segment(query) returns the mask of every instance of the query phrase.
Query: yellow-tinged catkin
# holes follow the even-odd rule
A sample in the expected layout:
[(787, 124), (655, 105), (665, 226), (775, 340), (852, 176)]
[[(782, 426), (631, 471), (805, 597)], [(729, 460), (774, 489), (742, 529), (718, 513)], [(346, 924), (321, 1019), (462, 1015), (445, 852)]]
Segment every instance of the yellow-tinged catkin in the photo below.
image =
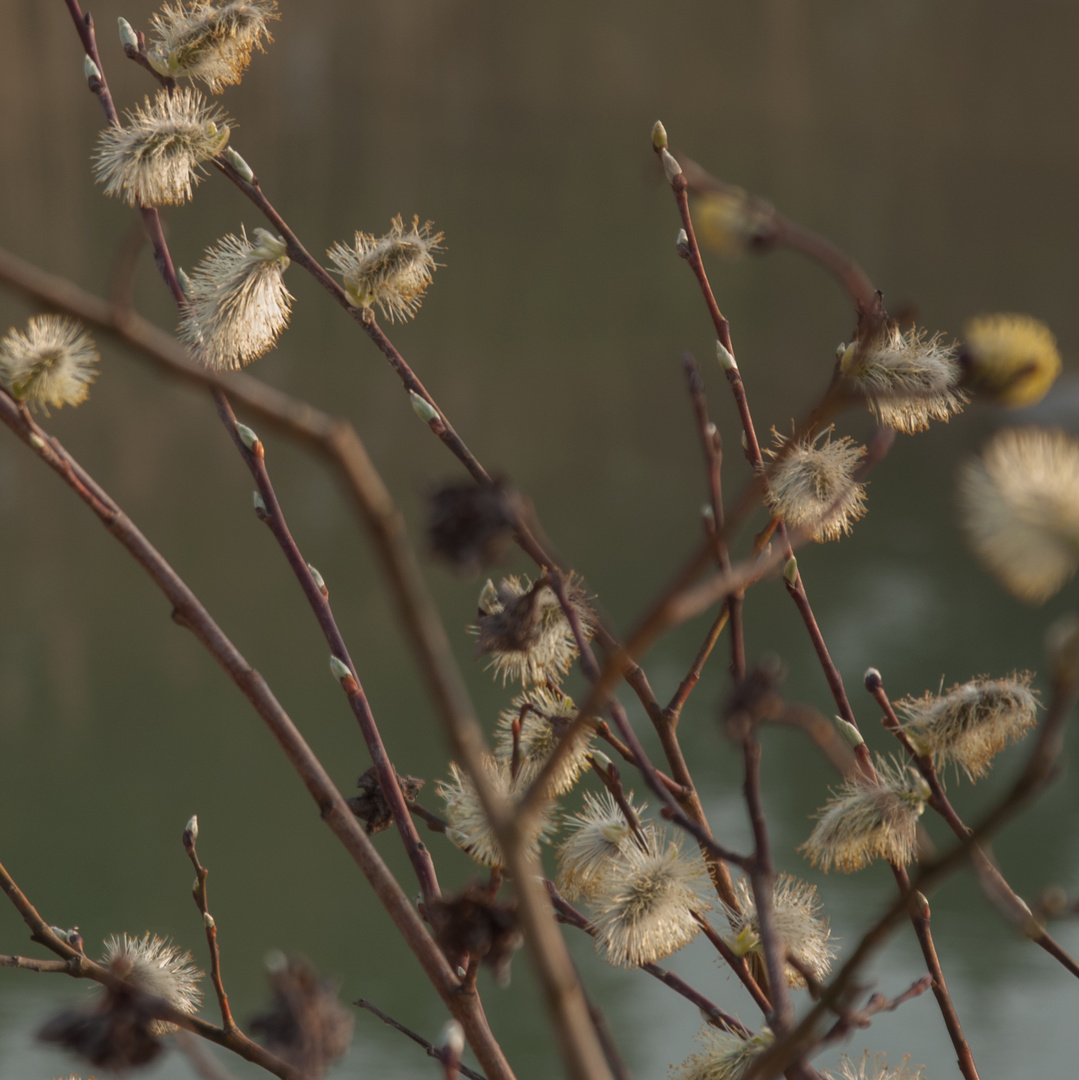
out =
[(758, 1034), (744, 1034), (726, 1027), (718, 1028), (710, 1025), (701, 1029), (696, 1038), (702, 1049), (671, 1070), (671, 1080), (741, 1080), (746, 1076), (757, 1057), (774, 1044), (774, 1036), (769, 1028), (763, 1027)]
[[(620, 865), (620, 857), (627, 848), (636, 842), (632, 828), (615, 799), (607, 790), (598, 796), (590, 792), (584, 793), (584, 806), (582, 810), (566, 817), (565, 821), (569, 834), (558, 850), (558, 888), (570, 899), (592, 898), (599, 892), (604, 878), (611, 870)], [(629, 805), (639, 819), (648, 805), (634, 806), (631, 793), (626, 799)]]
[(871, 1055), (870, 1051), (866, 1050), (861, 1058), (856, 1061), (846, 1055), (842, 1056), (838, 1074), (827, 1071), (823, 1074), (826, 1080), (925, 1080), (924, 1066), (913, 1066), (909, 1065), (910, 1055), (905, 1056), (898, 1067), (888, 1068), (886, 1055), (879, 1053)]
[(151, 20), (152, 39), (147, 50), (147, 60), (157, 72), (169, 78), (187, 77), (200, 80), (214, 93), (240, 82), (254, 50), (264, 51), (263, 42), (273, 42), (267, 23), (279, 17), (275, 0), (229, 0), (223, 3), (195, 0), (187, 3), (166, 4)]
[(1005, 406), (1022, 407), (1034, 404), (1045, 396), (1061, 372), (1062, 363), (1054, 335), (1044, 323), (1025, 314), (992, 314), (975, 317), (966, 325), (959, 358), (963, 370), (964, 384), (975, 392)]
[(392, 219), (390, 232), (381, 237), (357, 231), (352, 247), (337, 243), (327, 251), (328, 256), (343, 279), (343, 286), (349, 302), (354, 306), (369, 309), (375, 304), (391, 322), (413, 318), (438, 266), (434, 256), (442, 249), (443, 232), (432, 233), (432, 221), (420, 225), (417, 215), (407, 228), (400, 215)]
[(917, 824), (930, 794), (929, 786), (916, 771), (897, 762), (877, 755), (875, 763), (878, 782), (874, 782), (860, 773), (850, 777), (833, 795), (818, 815), (817, 823), (807, 841), (799, 847), (813, 865), (826, 872), (833, 867), (846, 873), (860, 869), (876, 858), (884, 858), (898, 867), (911, 863), (916, 853)]
[(857, 341), (842, 349), (839, 359), (840, 370), (863, 396), (882, 424), (910, 434), (926, 429), (932, 419), (947, 421), (950, 416), (961, 411), (968, 398), (959, 385), (960, 369), (955, 346), (945, 344), (940, 334), (928, 335), (918, 328), (903, 332), (894, 325), (882, 329), (874, 339), (863, 344)]
[(106, 195), (123, 199), (130, 206), (153, 206), (185, 203), (191, 199), (194, 188), (206, 174), (202, 164), (223, 150), (228, 141), (230, 132), (224, 112), (206, 104), (199, 92), (187, 88), (170, 93), (164, 90), (126, 114), (126, 126), (106, 128), (100, 135), (93, 161), (95, 179), (104, 184)]
[(1041, 603), (1057, 592), (1079, 567), (1079, 438), (1057, 430), (1025, 428), (1000, 431), (985, 447), (979, 457), (962, 466), (959, 476), (959, 500), (962, 523), (973, 551), (1007, 589), (1026, 602)]
[[(124, 934), (112, 936), (106, 940), (101, 964), (112, 969), (140, 992), (152, 997), (163, 999), (180, 1011), (192, 1015), (197, 1013), (203, 994), (198, 984), (204, 974), (196, 966), (190, 953), (167, 940), (147, 932), (140, 938)], [(165, 1021), (155, 1020), (150, 1023), (150, 1032), (160, 1035), (176, 1029), (174, 1025)]]
[(773, 429), (776, 447), (766, 451), (777, 463), (768, 470), (765, 501), (776, 517), (782, 519), (789, 528), (800, 530), (818, 542), (835, 540), (851, 532), (852, 523), (865, 515), (865, 487), (854, 480), (855, 470), (867, 451), (848, 437), (832, 440), (832, 429), (828, 428), (811, 438), (801, 438), (793, 443)]
[(1038, 703), (1036, 693), (1030, 689), (1032, 674), (1024, 671), (1003, 679), (979, 678), (953, 687), (943, 694), (927, 694), (920, 698), (904, 698), (894, 704), (910, 741), (918, 752), (932, 757), (936, 766), (952, 763), (961, 768), (972, 781), (987, 774), (992, 758), (1007, 745), (1024, 737), (1036, 724)]
[(41, 315), (30, 318), (25, 331), (10, 329), (0, 342), (0, 385), (17, 400), (47, 412), (49, 407), (76, 406), (87, 398), (90, 383), (94, 380), (99, 356), (92, 339), (79, 322), (65, 316)]

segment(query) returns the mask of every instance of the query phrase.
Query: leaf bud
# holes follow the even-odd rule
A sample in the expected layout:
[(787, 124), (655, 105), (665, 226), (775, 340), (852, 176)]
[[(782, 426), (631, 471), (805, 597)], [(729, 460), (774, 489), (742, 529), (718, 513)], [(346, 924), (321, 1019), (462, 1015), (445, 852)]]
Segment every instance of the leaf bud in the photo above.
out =
[(413, 391), (409, 391), (410, 402), (415, 413), (420, 419), (429, 424), (440, 419), (439, 413), (427, 400)]
[(716, 345), (716, 350), (717, 358), (725, 371), (738, 371), (738, 366), (734, 356), (721, 342), (717, 340)]
[(223, 152), (226, 160), (231, 167), (243, 180), (249, 184), (253, 183), (255, 178), (253, 171), (241, 155), (230, 146), (227, 146)]
[(208, 911), (203, 916), (204, 927), (209, 930), (211, 929), (215, 929), (216, 925), (214, 918)]
[(199, 829), (197, 815), (192, 815), (185, 827), (184, 834), (184, 841), (185, 847), (192, 845), (197, 841)]
[(652, 130), (652, 141), (653, 147), (657, 150), (665, 150), (668, 145), (668, 137), (664, 126), (661, 121), (656, 120)]
[(842, 718), (837, 716), (835, 720), (838, 729), (845, 742), (853, 749), (864, 744), (864, 739), (857, 727)]
[(784, 567), (783, 574), (784, 579), (792, 588), (797, 584), (798, 574), (797, 558), (792, 555)]
[(44, 439), (35, 432), (31, 432), (28, 438), (30, 445), (36, 449), (41, 450), (45, 449), (46, 444)]
[(318, 570), (311, 564), (307, 562), (307, 567), (316, 586), (323, 595), (328, 598), (328, 589), (322, 576)]
[(84, 75), (92, 90), (94, 87), (94, 82), (101, 83), (102, 79), (101, 72), (92, 58), (87, 54), (84, 59)]
[(124, 17), (118, 17), (118, 27), (120, 42), (126, 53), (129, 49), (138, 52), (138, 37), (130, 23)]
[(669, 182), (673, 184), (676, 178), (682, 174), (682, 169), (676, 159), (665, 148), (661, 150), (661, 158), (665, 174)]
[(262, 445), (256, 433), (250, 427), (238, 422), (235, 425), (236, 432), (246, 448), (258, 457), (265, 457), (262, 449)]
[(330, 668), (335, 678), (341, 681), (353, 678), (351, 670), (345, 663), (335, 656), (331, 655), (330, 660)]
[(253, 494), (253, 503), (256, 514), (261, 518), (268, 517), (268, 509), (261, 493), (256, 490)]

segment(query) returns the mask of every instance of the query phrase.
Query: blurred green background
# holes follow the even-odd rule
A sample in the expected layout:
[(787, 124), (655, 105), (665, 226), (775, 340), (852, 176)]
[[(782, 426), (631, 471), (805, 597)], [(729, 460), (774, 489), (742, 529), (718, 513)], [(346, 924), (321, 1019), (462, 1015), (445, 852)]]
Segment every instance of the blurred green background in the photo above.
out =
[[(274, 45), (220, 101), (238, 124), (232, 138), (279, 209), (315, 255), (359, 229), (382, 233), (395, 213), (435, 220), (449, 249), (418, 319), (390, 333), (478, 457), (527, 492), (558, 549), (584, 576), (618, 629), (625, 631), (696, 543), (706, 490), (679, 358), (687, 348), (704, 364), (713, 415), (726, 441), (728, 492), (748, 477), (707, 314), (673, 245), (679, 222), (648, 142), (658, 116), (681, 151), (831, 237), (864, 265), (892, 308), (914, 304), (925, 327), (954, 334), (980, 311), (1025, 311), (1050, 323), (1065, 355), (1065, 375), (1045, 403), (1021, 415), (975, 406), (950, 424), (898, 442), (871, 478), (868, 516), (848, 539), (800, 555), (806, 587), (872, 745), (889, 750), (859, 679), (874, 664), (895, 698), (983, 674), (1042, 668), (1044, 628), (1074, 604), (1074, 586), (1037, 611), (1010, 599), (968, 558), (953, 520), (954, 467), (1000, 425), (1035, 422), (1079, 428), (1074, 264), (1079, 221), (1079, 77), (1074, 60), (1079, 14), (1074, 4), (915, 0), (893, 5), (797, 0), (509, 5), (482, 0), (283, 1)], [(242, 1021), (263, 1005), (262, 956), (271, 948), (305, 953), (353, 999), (363, 996), (433, 1039), (446, 1015), (252, 711), (191, 636), (170, 623), (168, 605), (87, 511), (11, 435), (0, 435), (0, 858), (51, 923), (80, 926), (91, 952), (108, 933), (155, 931), (205, 955), (180, 832), (196, 811), (232, 1005)], [(126, 351), (103, 339), (101, 374), (86, 405), (46, 421), (171, 561), (278, 695), (347, 794), (369, 762), (345, 702), (327, 671), (325, 646), (275, 545), (250, 510), (250, 481), (205, 395), (167, 383)], [(103, 118), (82, 77), (82, 50), (61, 0), (8, 0), (0, 6), (0, 244), (102, 295), (138, 229), (136, 216), (93, 185), (88, 160)], [(428, 804), (447, 757), (368, 541), (324, 467), (265, 431), (270, 469), (304, 555), (320, 569), (397, 768), (428, 779)], [(1005, 926), (968, 880), (956, 879), (932, 898), (939, 953), (983, 1077), (1071, 1075), (1078, 1046), (1075, 980)], [(421, 541), (424, 490), (462, 470), (415, 418), (390, 368), (321, 290), (294, 268), (285, 279), (297, 298), (291, 330), (251, 374), (352, 419)], [(789, 425), (824, 387), (852, 314), (833, 282), (795, 255), (708, 265), (734, 340), (759, 431)], [(646, 976), (604, 968), (581, 937), (573, 950), (637, 1077), (656, 1077), (691, 1053), (696, 1011)], [(995, 845), (1005, 873), (1029, 899), (1050, 885), (1078, 886), (1077, 789), (1067, 769), (1062, 780)], [(792, 732), (767, 733), (765, 791), (780, 869), (809, 873), (796, 849), (835, 778)], [(747, 841), (737, 762), (714, 724), (727, 679), (719, 656), (690, 701), (683, 724), (686, 749), (717, 832), (734, 845)], [(32, 1033), (53, 1008), (89, 993), (81, 983), (0, 969), (0, 1076), (27, 1079), (67, 1074), (76, 1062), (34, 1045)], [(783, 657), (789, 697), (834, 711), (800, 622), (778, 581), (757, 586), (746, 602), (748, 653)], [(486, 981), (487, 1011), (522, 1080), (560, 1071), (523, 956), (507, 992)], [(189, 206), (163, 212), (175, 260), (190, 269), (221, 235), (262, 224), (256, 211), (214, 172)], [(935, 1078), (952, 1074), (954, 1056), (930, 994), (876, 1021), (849, 1046), (912, 1054)], [(481, 580), (465, 581), (425, 564), (482, 716), (491, 721), (510, 695), (473, 663), (467, 635)], [(891, 895), (891, 875), (878, 869), (818, 880), (837, 935), (851, 945)], [(434, 1062), (362, 1012), (351, 1057), (333, 1075), (434, 1076)], [(107, 78), (121, 108), (154, 89), (118, 47), (116, 16), (146, 29), (153, 4), (93, 5)], [(661, 699), (673, 692), (709, 621), (704, 618), (665, 639), (644, 661)], [(752, 1004), (699, 945), (670, 962), (725, 1007), (758, 1024)], [(902, 932), (870, 972), (882, 993), (898, 994), (925, 970), (911, 933)], [(171, 329), (172, 307), (143, 249), (134, 293), (139, 310)], [(974, 817), (1022, 760), (1012, 749), (983, 785), (952, 784), (960, 812)], [(0, 952), (36, 952), (14, 910), (0, 911)], [(433, 837), (443, 883), (467, 882), (472, 865)], [(0, 291), (0, 328), (22, 324), (33, 309)], [(176, 1052), (151, 1073), (164, 1080), (194, 1075)], [(377, 843), (412, 891), (392, 833)], [(870, 417), (853, 413), (840, 427), (865, 439)], [(1060, 941), (1079, 953), (1079, 930), (1058, 925)]]

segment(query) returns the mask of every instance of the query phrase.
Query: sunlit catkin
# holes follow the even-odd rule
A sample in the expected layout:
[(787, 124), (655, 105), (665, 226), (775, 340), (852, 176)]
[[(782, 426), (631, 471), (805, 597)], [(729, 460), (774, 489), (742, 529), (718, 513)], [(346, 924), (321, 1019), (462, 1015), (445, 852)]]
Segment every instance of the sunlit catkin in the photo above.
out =
[(743, 1080), (758, 1056), (773, 1045), (774, 1037), (770, 1029), (764, 1026), (756, 1035), (745, 1035), (725, 1027), (719, 1028), (710, 1025), (701, 1029), (696, 1038), (702, 1049), (671, 1070), (671, 1080)]
[(347, 300), (354, 306), (370, 309), (375, 304), (390, 322), (412, 318), (418, 310), (436, 267), (435, 253), (441, 251), (442, 232), (433, 233), (431, 221), (420, 225), (418, 215), (406, 229), (401, 216), (392, 219), (390, 232), (381, 237), (357, 231), (352, 247), (337, 243), (326, 253), (342, 277)]
[(867, 451), (848, 437), (832, 440), (830, 427), (813, 438), (800, 438), (793, 443), (772, 429), (777, 448), (766, 451), (777, 463), (767, 471), (765, 500), (775, 517), (782, 519), (789, 528), (802, 531), (811, 538), (820, 542), (838, 539), (851, 531), (852, 523), (865, 515), (865, 487), (854, 480), (854, 472)]
[(910, 1055), (906, 1055), (900, 1065), (894, 1068), (888, 1068), (886, 1055), (880, 1053), (871, 1055), (867, 1049), (859, 1060), (855, 1061), (846, 1055), (841, 1056), (839, 1072), (834, 1074), (830, 1070), (824, 1073), (825, 1080), (925, 1080), (924, 1066), (909, 1066)]
[(918, 752), (932, 757), (937, 766), (953, 762), (972, 780), (985, 776), (993, 757), (1007, 745), (1022, 738), (1036, 724), (1038, 703), (1035, 693), (1030, 690), (1031, 674), (1024, 672), (999, 681), (981, 678), (953, 687), (944, 695), (927, 694), (920, 698), (904, 698), (894, 704), (908, 737)]
[(240, 82), (254, 50), (264, 51), (263, 42), (273, 41), (267, 25), (270, 20), (278, 18), (276, 0), (237, 0), (216, 4), (200, 0), (186, 3), (167, 4), (151, 18), (152, 39), (147, 50), (147, 60), (159, 74), (171, 78), (186, 77), (200, 80), (214, 93)]
[(30, 318), (25, 331), (10, 329), (0, 342), (0, 385), (13, 397), (29, 406), (44, 409), (80, 404), (87, 397), (90, 384), (96, 376), (99, 356), (90, 336), (79, 323), (67, 317), (48, 315), (41, 315)]
[(194, 188), (205, 175), (203, 164), (226, 147), (230, 133), (222, 111), (206, 104), (198, 91), (186, 89), (172, 92), (160, 91), (152, 102), (147, 97), (143, 105), (126, 114), (127, 126), (106, 128), (100, 135), (93, 161), (95, 179), (104, 184), (106, 195), (122, 199), (130, 206), (152, 206), (185, 203), (191, 199)]
[(186, 306), (181, 315), (180, 336), (201, 363), (215, 370), (237, 369), (262, 355), (272, 347), (288, 322), (293, 298), (284, 285), (283, 274), (289, 263), (284, 241), (261, 228), (256, 228), (250, 241), (244, 230), (239, 237), (230, 234), (223, 238), (190, 275)]
[(1044, 323), (1027, 315), (1015, 314), (993, 314), (973, 318), (965, 327), (959, 358), (963, 371), (964, 384), (977, 393), (1003, 405), (1014, 407), (1029, 406), (1042, 399), (1060, 374), (1062, 363), (1054, 335)]
[(911, 863), (916, 851), (916, 827), (930, 794), (929, 787), (920, 775), (892, 759), (884, 759), (878, 755), (875, 763), (879, 784), (860, 774), (852, 776), (836, 791), (818, 815), (818, 820), (808, 840), (799, 847), (813, 865), (826, 872), (833, 867), (845, 873), (860, 869), (878, 857), (900, 866)]
[[(115, 935), (106, 940), (101, 963), (123, 977), (131, 986), (150, 997), (163, 999), (183, 1013), (194, 1015), (198, 1010), (202, 995), (199, 985), (202, 975), (189, 952), (160, 937), (147, 933), (141, 938), (131, 937), (126, 934)], [(155, 1035), (175, 1030), (175, 1025), (155, 1019), (149, 1028)]]
[(940, 335), (927, 336), (924, 331), (913, 329), (904, 333), (893, 325), (882, 330), (875, 339), (864, 344), (855, 342), (844, 348), (840, 355), (840, 370), (864, 397), (883, 425), (911, 434), (926, 429), (932, 419), (947, 421), (950, 416), (961, 411), (968, 398), (959, 386), (960, 372), (955, 345), (945, 345)]
[[(570, 899), (592, 898), (600, 890), (604, 876), (620, 865), (620, 856), (635, 842), (633, 830), (613, 796), (606, 790), (598, 796), (586, 791), (583, 810), (566, 817), (565, 822), (569, 834), (558, 850), (558, 887)], [(627, 799), (630, 808), (640, 817), (648, 805), (633, 806), (631, 794)]]
[(1079, 439), (1057, 430), (1030, 428), (1001, 430), (985, 447), (980, 456), (960, 468), (959, 497), (962, 524), (974, 553), (1010, 592), (1031, 603), (1041, 603), (1057, 592), (1079, 567)]

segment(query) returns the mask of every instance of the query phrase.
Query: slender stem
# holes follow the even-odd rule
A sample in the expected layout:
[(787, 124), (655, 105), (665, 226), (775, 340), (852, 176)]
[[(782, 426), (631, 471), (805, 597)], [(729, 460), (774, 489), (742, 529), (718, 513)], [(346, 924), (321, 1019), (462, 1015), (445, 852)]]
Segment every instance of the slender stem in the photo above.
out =
[[(384, 1023), (400, 1032), (417, 1044), (425, 1048), (427, 1055), (445, 1064), (449, 1056), (448, 1051), (438, 1048), (418, 1034), (380, 1010), (369, 1002), (362, 998), (352, 1003), (358, 1007), (370, 1012), (377, 1017)], [(470, 1080), (487, 1080), (482, 1075), (462, 1064), (457, 1064), (458, 1070)]]
[(211, 959), (211, 980), (218, 1000), (224, 1030), (229, 1032), (238, 1030), (238, 1026), (232, 1016), (222, 978), (216, 922), (209, 911), (207, 889), (208, 870), (201, 864), (197, 854), (194, 837), (191, 831), (185, 830), (183, 837), (185, 850), (196, 871), (196, 880), (192, 895), (197, 907), (202, 915)]

